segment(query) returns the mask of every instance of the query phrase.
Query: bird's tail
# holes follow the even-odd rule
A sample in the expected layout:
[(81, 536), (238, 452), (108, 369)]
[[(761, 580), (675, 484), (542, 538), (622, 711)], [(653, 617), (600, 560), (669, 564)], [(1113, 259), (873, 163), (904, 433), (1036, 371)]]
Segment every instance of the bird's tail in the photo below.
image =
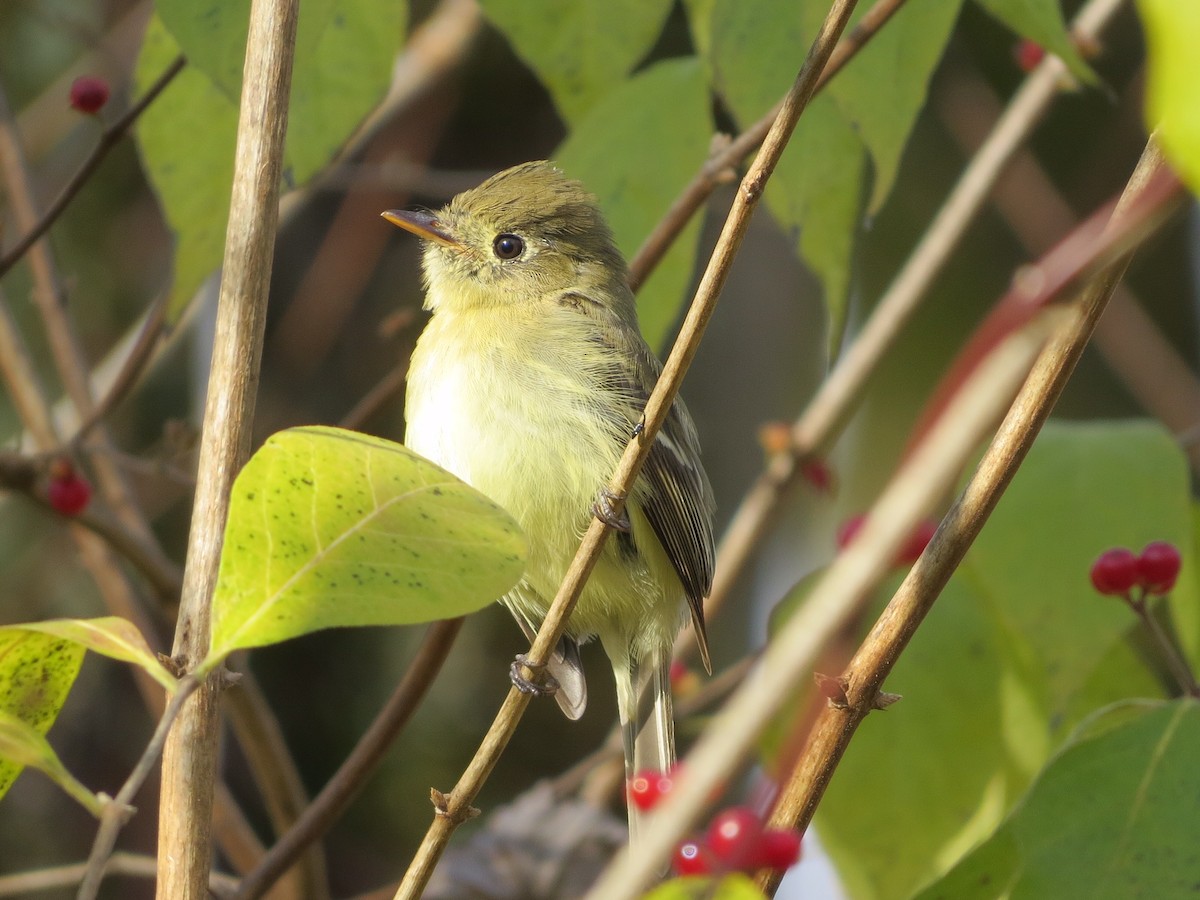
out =
[[(613, 653), (614, 648), (606, 648), (614, 669), (625, 759), (626, 783), (637, 773), (648, 771), (667, 772), (675, 762), (674, 726), (670, 680), (671, 644), (645, 649), (636, 657), (626, 648), (623, 653)], [(631, 841), (636, 839), (638, 809), (629, 804), (629, 824)]]

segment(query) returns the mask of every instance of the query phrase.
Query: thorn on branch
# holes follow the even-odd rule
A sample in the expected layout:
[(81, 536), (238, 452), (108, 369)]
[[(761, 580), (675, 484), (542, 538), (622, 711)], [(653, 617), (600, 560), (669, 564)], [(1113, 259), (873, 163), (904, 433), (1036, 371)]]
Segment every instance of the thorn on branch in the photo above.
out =
[(871, 710), (884, 710), (903, 698), (901, 694), (879, 691), (876, 694), (871, 706)]

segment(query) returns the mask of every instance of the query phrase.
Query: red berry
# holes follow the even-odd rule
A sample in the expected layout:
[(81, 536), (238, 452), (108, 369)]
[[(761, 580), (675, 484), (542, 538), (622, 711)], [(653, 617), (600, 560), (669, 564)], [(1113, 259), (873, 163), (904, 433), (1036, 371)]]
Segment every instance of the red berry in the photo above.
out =
[(1045, 55), (1045, 51), (1043, 47), (1035, 42), (1024, 38), (1014, 48), (1013, 53), (1014, 59), (1019, 69), (1028, 74), (1041, 62)]
[(47, 488), (47, 499), (53, 509), (65, 516), (76, 516), (86, 508), (91, 499), (92, 489), (90, 484), (76, 473), (69, 463), (61, 460), (51, 466), (51, 479)]
[(673, 781), (670, 774), (651, 771), (646, 771), (635, 774), (628, 782), (628, 792), (631, 802), (638, 808), (644, 811), (652, 809), (673, 787)]
[(72, 84), (69, 95), (71, 106), (78, 111), (87, 114), (95, 114), (108, 102), (110, 91), (108, 83), (103, 79), (91, 76), (79, 76)]
[(1124, 595), (1138, 582), (1137, 557), (1127, 548), (1113, 548), (1102, 553), (1093, 564), (1090, 574), (1092, 584), (1099, 593), (1109, 595)]
[(938, 526), (937, 522), (930, 520), (923, 520), (916, 525), (898, 554), (897, 563), (911, 566), (921, 555), (932, 538)]
[(684, 841), (677, 846), (672, 859), (672, 866), (677, 875), (683, 876), (704, 875), (710, 874), (713, 868), (710, 855), (706, 848), (695, 841)]
[(866, 518), (865, 514), (859, 514), (848, 519), (838, 528), (836, 536), (836, 544), (839, 549), (844, 549), (853, 541), (865, 522)]
[(728, 869), (744, 869), (753, 868), (757, 855), (763, 830), (759, 817), (751, 809), (744, 807), (732, 807), (721, 812), (712, 820), (706, 834), (705, 843), (714, 856)]
[(793, 830), (779, 829), (767, 829), (761, 836), (755, 860), (756, 866), (774, 869), (786, 869), (799, 860), (801, 851), (801, 834)]
[(833, 481), (833, 471), (823, 459), (813, 458), (801, 463), (800, 470), (802, 477), (810, 483), (814, 488), (823, 493), (827, 492), (831, 489)]
[(1149, 543), (1137, 558), (1136, 563), (1137, 583), (1149, 593), (1157, 595), (1167, 593), (1173, 588), (1180, 570), (1182, 561), (1179, 550), (1171, 543), (1160, 541)]

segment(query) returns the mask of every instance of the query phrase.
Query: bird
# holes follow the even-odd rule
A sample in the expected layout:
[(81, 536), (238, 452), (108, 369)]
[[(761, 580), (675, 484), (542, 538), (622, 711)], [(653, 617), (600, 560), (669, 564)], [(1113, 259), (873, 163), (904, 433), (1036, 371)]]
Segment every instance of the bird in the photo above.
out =
[(502, 505), (523, 528), (530, 548), (522, 581), (500, 600), (532, 641), (595, 514), (614, 526), (549, 664), (561, 710), (572, 720), (584, 714), (587, 696), (578, 647), (596, 637), (612, 664), (628, 779), (641, 772), (668, 772), (676, 761), (669, 671), (674, 640), (690, 616), (705, 668), (711, 673), (703, 610), (714, 572), (714, 494), (701, 462), (698, 432), (681, 398), (674, 401), (626, 501), (623, 516), (613, 516), (606, 487), (628, 442), (641, 431), (643, 411), (662, 367), (640, 333), (626, 264), (594, 195), (547, 160), (519, 164), (454, 197), (440, 210), (387, 210), (383, 218), (423, 239), (424, 308), (432, 313), (412, 352), (407, 378), (404, 443)]

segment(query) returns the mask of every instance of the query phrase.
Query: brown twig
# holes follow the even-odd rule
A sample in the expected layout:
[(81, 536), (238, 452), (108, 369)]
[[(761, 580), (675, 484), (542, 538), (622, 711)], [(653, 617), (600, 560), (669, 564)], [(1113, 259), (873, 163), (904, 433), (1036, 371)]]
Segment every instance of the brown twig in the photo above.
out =
[[(299, 0), (254, 0), (251, 5), (230, 210), (210, 377), (199, 455), (199, 473), (173, 654), (187, 672), (207, 654), (210, 639), (211, 603), (233, 478), (248, 455), (279, 206), (278, 198)], [(210, 861), (210, 833), (217, 753), (217, 686), (209, 681), (187, 702), (170, 733), (164, 755), (159, 824), (159, 897), (199, 900), (206, 894)]]
[[(867, 381), (917, 307), (924, 294), (951, 255), (1009, 159), (1059, 91), (1066, 68), (1056, 57), (1048, 56), (1027, 79), (964, 172), (897, 277), (892, 282), (859, 334), (792, 427), (792, 446), (787, 452), (776, 454), (743, 497), (726, 530), (718, 550), (713, 587), (706, 602), (706, 615), (714, 616), (726, 600), (765, 535), (782, 500), (800, 477), (803, 462), (831, 446), (856, 406)], [(1091, 0), (1077, 15), (1073, 30), (1080, 40), (1094, 38), (1121, 6), (1121, 0)], [(688, 627), (675, 644), (675, 655), (685, 657), (694, 651), (695, 641)]]
[[(781, 100), (775, 107), (708, 159), (643, 242), (629, 263), (629, 284), (635, 292), (643, 285), (692, 218), (719, 185), (729, 180), (728, 173), (739, 165), (762, 144), (785, 102)], [(828, 59), (814, 90), (815, 95), (856, 55), (901, 7), (906, 0), (876, 0), (875, 4), (863, 15), (853, 29), (845, 35)]]
[[(1019, 466), (1066, 383), (1113, 288), (1129, 263), (1129, 235), (1149, 236), (1143, 226), (1148, 222), (1162, 223), (1161, 211), (1172, 202), (1171, 195), (1164, 198), (1159, 188), (1174, 178), (1161, 167), (1161, 158), (1152, 147), (1147, 150), (1111, 221), (1111, 226), (1081, 257), (1067, 240), (1045, 259), (1046, 269), (1060, 268), (1049, 259), (1057, 256), (1063, 267), (1069, 264), (1077, 273), (1094, 272), (1094, 279), (1073, 316), (1064, 322), (1044, 349), (973, 476), (941, 524), (922, 557), (916, 563), (846, 669), (847, 704), (827, 707), (820, 715), (795, 772), (781, 792), (770, 821), (773, 826), (806, 828), (857, 726), (870, 711), (885, 678), (989, 516)], [(1049, 284), (1041, 297), (1042, 305), (1063, 294), (1076, 280), (1062, 277)], [(771, 893), (780, 880), (773, 874), (763, 874), (759, 883)], [(1091, 234), (1090, 220), (1075, 233)], [(1157, 191), (1158, 209), (1146, 202)]]
[(146, 109), (162, 92), (186, 64), (186, 60), (181, 54), (168, 66), (143, 97), (124, 114), (105, 129), (96, 146), (39, 219), (16, 244), (0, 257), (0, 277), (7, 273), (51, 227), (86, 183), (107, 155)]
[[(741, 184), (675, 344), (647, 404), (641, 432), (631, 440), (608, 486), (611, 497), (626, 497), (677, 394), (684, 375), (694, 355), (763, 190), (780, 157), (855, 4), (855, 0), (835, 1), (756, 159)], [(421, 894), (454, 828), (470, 814), (471, 804), (511, 737), (531, 697), (513, 687), (473, 759), (436, 816), (402, 882), (396, 898), (415, 898)], [(601, 551), (610, 527), (598, 518), (593, 520), (527, 656), (533, 667), (544, 663), (566, 627), (567, 619)], [(529, 669), (524, 677), (535, 678), (535, 673)], [(623, 503), (618, 500), (616, 515)]]
[(632, 900), (652, 881), (677, 841), (695, 822), (753, 749), (758, 736), (798, 686), (807, 679), (821, 649), (844, 626), (866, 596), (889, 573), (896, 555), (915, 523), (929, 511), (956, 479), (980, 440), (1015, 393), (1047, 335), (1046, 322), (1040, 321), (1016, 334), (992, 352), (955, 398), (953, 405), (895, 475), (871, 511), (855, 539), (837, 557), (813, 587), (806, 602), (772, 640), (762, 662), (717, 715), (685, 759), (672, 790), (647, 818), (638, 844), (621, 853), (588, 894), (589, 900)]
[(138, 380), (153, 357), (153, 353), (165, 326), (169, 294), (163, 291), (151, 305), (138, 334), (115, 378), (104, 395), (80, 423), (68, 443), (68, 450), (76, 449), (96, 426), (101, 423), (124, 398)]
[[(879, 499), (855, 539), (838, 556), (812, 590), (805, 605), (789, 620), (769, 648), (762, 664), (717, 717), (688, 756), (674, 789), (648, 817), (640, 844), (621, 855), (588, 896), (616, 900), (632, 897), (651, 879), (676, 842), (703, 811), (713, 791), (728, 778), (753, 747), (755, 740), (795, 687), (805, 679), (820, 649), (885, 575), (913, 526), (953, 484), (980, 441), (1019, 390), (1051, 330), (1059, 321), (1078, 317), (1071, 309), (1051, 309), (1020, 332), (1013, 333), (974, 367), (948, 406), (907, 458)], [(1111, 263), (1129, 250), (1133, 237), (1145, 238), (1152, 223), (1161, 225), (1167, 212), (1179, 203), (1182, 190), (1175, 176), (1162, 171), (1148, 183), (1141, 201), (1081, 254), (1076, 243), (1068, 241), (1043, 261), (1046, 290), (1032, 298), (1024, 293), (1029, 285), (1017, 285), (998, 305), (1006, 305), (1018, 297), (1042, 309), (1079, 283), (1067, 272), (1069, 259), (1077, 276)], [(911, 631), (921, 619), (918, 615), (904, 624)], [(881, 627), (894, 623), (894, 614), (885, 614)], [(863, 703), (874, 704), (878, 685)], [(809, 766), (807, 752), (800, 765)]]
[[(87, 871), (88, 864), (83, 862), (4, 875), (0, 875), (0, 897), (30, 897), (38, 892), (78, 885)], [(106, 878), (110, 876), (127, 876), (145, 879), (153, 879), (156, 871), (156, 860), (150, 856), (125, 852), (116, 852), (110, 857), (103, 873)], [(214, 873), (210, 877), (210, 888), (214, 891), (226, 890), (236, 884), (236, 880), (230, 876)]]
[(284, 833), (255, 869), (246, 875), (232, 896), (232, 900), (252, 900), (263, 895), (304, 849), (322, 834), (336, 821), (382, 760), (387, 750), (420, 704), (449, 653), (463, 622), (460, 618), (431, 624), (417, 654), (401, 682), (347, 758), (288, 832)]

